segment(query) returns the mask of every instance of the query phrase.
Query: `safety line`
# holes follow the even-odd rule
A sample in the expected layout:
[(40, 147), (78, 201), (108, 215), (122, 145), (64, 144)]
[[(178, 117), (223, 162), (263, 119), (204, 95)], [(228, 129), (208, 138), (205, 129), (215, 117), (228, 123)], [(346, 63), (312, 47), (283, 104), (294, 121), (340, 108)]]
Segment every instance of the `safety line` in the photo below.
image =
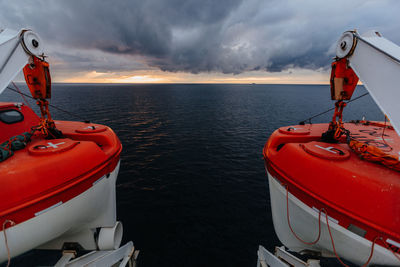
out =
[[(312, 116), (304, 120), (299, 122), (299, 125), (303, 125), (307, 122), (311, 124), (311, 121), (312, 119), (327, 113), (335, 109), (335, 107), (331, 108), (325, 111), (318, 114)], [(366, 93), (365, 93), (345, 103), (347, 104), (359, 99), (369, 94), (368, 92)]]
[(13, 85), (24, 100), (25, 104), (29, 107), (31, 108), (31, 107), (25, 97), (22, 93), (21, 91), (13, 81), (12, 83)]
[(284, 185), (284, 186), (286, 189), (286, 199), (287, 217), (287, 221), (290, 229), (294, 236), (301, 242), (307, 245), (311, 245), (315, 244), (319, 241), (321, 234), (321, 211), (323, 210), (319, 210), (318, 223), (318, 235), (315, 241), (309, 242), (305, 241), (298, 236), (294, 231), (292, 228), (290, 221), (289, 212), (289, 208), (288, 193), (289, 195), (288, 185)]
[[(90, 123), (90, 121), (86, 119), (75, 113), (71, 112), (68, 111), (58, 107), (49, 103), (48, 105), (60, 111), (75, 117), (80, 119), (81, 120), (86, 123)], [(21, 92), (19, 92), (13, 88), (7, 86), (6, 88), (10, 90), (20, 94), (34, 100), (37, 100), (32, 97), (32, 96), (29, 95)]]

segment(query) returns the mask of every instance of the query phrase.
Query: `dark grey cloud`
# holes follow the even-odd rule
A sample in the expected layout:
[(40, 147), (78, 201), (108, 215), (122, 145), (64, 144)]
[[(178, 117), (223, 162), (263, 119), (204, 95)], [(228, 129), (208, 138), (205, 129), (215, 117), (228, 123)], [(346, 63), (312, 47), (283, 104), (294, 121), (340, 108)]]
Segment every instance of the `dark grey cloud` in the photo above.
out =
[[(12, 1), (0, 0), (1, 11), (0, 27), (18, 28), (29, 25), (49, 43), (49, 48), (56, 58), (79, 70), (96, 70), (100, 71), (115, 70), (143, 69), (147, 66), (159, 68), (166, 71), (239, 73), (254, 70), (262, 70), (277, 72), (290, 68), (302, 68), (317, 69), (329, 66), (333, 44), (343, 31), (356, 28), (362, 31), (374, 28), (399, 44), (400, 39), (398, 10), (400, 10), (400, 0), (341, 0), (331, 1), (309, 0), (152, 0), (116, 0), (112, 1), (84, 0), (57, 1), (53, 0), (25, 1), (16, 0)], [(137, 62), (137, 56), (141, 57), (141, 61)]]

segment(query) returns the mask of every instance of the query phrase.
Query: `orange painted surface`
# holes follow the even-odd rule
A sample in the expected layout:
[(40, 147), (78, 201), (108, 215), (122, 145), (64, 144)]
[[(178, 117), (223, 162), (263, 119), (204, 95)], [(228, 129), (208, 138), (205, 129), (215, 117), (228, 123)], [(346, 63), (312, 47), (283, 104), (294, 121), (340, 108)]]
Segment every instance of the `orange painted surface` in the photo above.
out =
[[(319, 208), (325, 208), (330, 216), (338, 220), (340, 225), (346, 228), (351, 224), (367, 230), (366, 238), (372, 240), (375, 236), (380, 236), (400, 242), (400, 231), (398, 227), (400, 220), (400, 172), (392, 170), (380, 164), (370, 162), (363, 160), (350, 149), (343, 138), (339, 144), (321, 143), (321, 136), (328, 128), (328, 124), (313, 124), (315, 125), (294, 126), (301, 134), (285, 133), (279, 129), (272, 134), (264, 148), (263, 153), (268, 171), (282, 183), (288, 185), (289, 191), (309, 206)], [(392, 149), (389, 153), (398, 157), (400, 150), (400, 138), (393, 129), (385, 129), (383, 141), (382, 138), (383, 127), (345, 122), (344, 127), (352, 132), (352, 137), (361, 142), (376, 146), (385, 151)]]
[[(1, 184), (0, 189), (0, 223), (7, 219), (20, 223), (34, 217), (36, 213), (62, 201), (63, 203), (89, 189), (98, 179), (114, 170), (118, 163), (122, 147), (120, 141), (112, 130), (105, 126), (80, 122), (56, 121), (56, 127), (63, 132), (65, 138), (48, 140), (44, 139), (39, 133), (35, 134), (25, 148), (14, 152), (13, 156), (0, 163)], [(36, 115), (26, 106), (22, 106), (20, 110), (24, 115), (24, 121), (11, 124), (0, 124), (0, 130), (2, 141), (14, 135), (27, 131), (39, 121)], [(87, 131), (81, 134), (75, 130), (86, 128), (104, 129), (100, 131)], [(0, 109), (19, 109), (13, 105), (0, 104)]]

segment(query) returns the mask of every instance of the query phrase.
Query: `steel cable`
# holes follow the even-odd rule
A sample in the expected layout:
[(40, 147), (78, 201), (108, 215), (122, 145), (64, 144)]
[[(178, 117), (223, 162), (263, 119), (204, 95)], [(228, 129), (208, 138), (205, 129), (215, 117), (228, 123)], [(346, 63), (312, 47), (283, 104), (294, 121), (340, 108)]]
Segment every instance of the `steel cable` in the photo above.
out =
[[(65, 113), (80, 119), (81, 120), (86, 123), (90, 123), (90, 121), (77, 114), (63, 109), (49, 103), (49, 106), (58, 110)], [(17, 93), (27, 97), (31, 99), (36, 100), (33, 97), (27, 94), (23, 93), (22, 92), (15, 89), (7, 86), (6, 88)]]
[[(335, 109), (335, 107), (334, 107), (332, 108), (331, 108), (325, 111), (318, 114), (312, 116), (304, 120), (299, 122), (299, 125), (303, 125), (307, 122), (309, 122), (311, 125), (311, 121), (312, 119), (327, 113)], [(365, 93), (353, 99), (348, 101), (349, 102), (346, 102), (347, 104), (359, 99), (369, 94), (368, 92), (366, 93)]]

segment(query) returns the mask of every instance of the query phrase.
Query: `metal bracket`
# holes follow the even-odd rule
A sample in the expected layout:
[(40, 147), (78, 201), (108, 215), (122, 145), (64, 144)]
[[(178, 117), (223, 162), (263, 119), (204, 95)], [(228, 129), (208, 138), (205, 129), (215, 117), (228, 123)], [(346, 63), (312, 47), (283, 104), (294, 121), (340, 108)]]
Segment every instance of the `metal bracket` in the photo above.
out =
[(257, 267), (286, 267), (290, 266), (297, 267), (320, 267), (320, 261), (318, 260), (309, 259), (307, 262), (305, 262), (293, 255), (286, 250), (284, 246), (280, 247), (275, 247), (275, 254), (273, 254), (267, 250), (263, 246), (259, 246)]
[(91, 266), (114, 266), (125, 267), (129, 262), (129, 266), (136, 267), (136, 260), (140, 251), (136, 250), (136, 252), (132, 242), (131, 241), (117, 249), (113, 250), (99, 251), (93, 251), (86, 254), (75, 259), (72, 258), (76, 255), (70, 251), (63, 253), (63, 255), (56, 264), (55, 267), (68, 267)]

